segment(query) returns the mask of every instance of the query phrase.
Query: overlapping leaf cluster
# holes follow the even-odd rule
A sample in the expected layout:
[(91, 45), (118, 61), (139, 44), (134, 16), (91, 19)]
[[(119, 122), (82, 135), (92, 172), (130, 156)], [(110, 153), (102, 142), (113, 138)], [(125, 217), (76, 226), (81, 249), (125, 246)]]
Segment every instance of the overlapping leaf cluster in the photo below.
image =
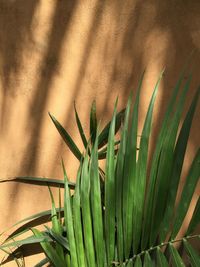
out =
[[(194, 238), (199, 242), (200, 234), (193, 234), (200, 221), (200, 199), (199, 195), (192, 217), (183, 237), (177, 237), (190, 206), (191, 201), (198, 183), (200, 174), (200, 149), (198, 149), (189, 170), (178, 203), (176, 200), (191, 126), (198, 100), (200, 89), (197, 90), (189, 109), (181, 125), (182, 115), (190, 83), (191, 77), (183, 85), (182, 73), (175, 87), (166, 111), (156, 140), (152, 158), (149, 163), (149, 145), (152, 125), (153, 109), (162, 74), (161, 74), (155, 86), (147, 112), (138, 148), (138, 112), (143, 75), (140, 80), (134, 105), (130, 96), (125, 110), (117, 113), (117, 101), (116, 103), (111, 121), (100, 134), (97, 123), (95, 103), (92, 106), (90, 120), (90, 137), (88, 141), (75, 108), (75, 114), (79, 132), (86, 151), (82, 154), (79, 149), (66, 131), (56, 119), (51, 115), (50, 116), (63, 139), (76, 157), (80, 160), (80, 164), (75, 185), (70, 183), (63, 163), (64, 182), (51, 179), (33, 178), (16, 178), (15, 181), (30, 182), (64, 187), (64, 202), (57, 210), (51, 190), (52, 209), (33, 216), (21, 222), (27, 222), (11, 234), (1, 248), (3, 249), (19, 246), (18, 250), (26, 244), (39, 243), (47, 257), (35, 266), (42, 266), (48, 262), (57, 267), (71, 266), (76, 267), (141, 266), (185, 266), (189, 264), (196, 267), (200, 266), (200, 255), (191, 243)], [(38, 219), (44, 218), (52, 221), (52, 227), (45, 226), (44, 231), (39, 231), (36, 226)], [(30, 229), (31, 225), (32, 237), (17, 241), (11, 241)], [(105, 170), (100, 169), (99, 159), (106, 157)], [(115, 135), (121, 125), (120, 140), (116, 141)], [(71, 195), (70, 187), (74, 187), (74, 193)], [(10, 256), (16, 257), (16, 250)]]

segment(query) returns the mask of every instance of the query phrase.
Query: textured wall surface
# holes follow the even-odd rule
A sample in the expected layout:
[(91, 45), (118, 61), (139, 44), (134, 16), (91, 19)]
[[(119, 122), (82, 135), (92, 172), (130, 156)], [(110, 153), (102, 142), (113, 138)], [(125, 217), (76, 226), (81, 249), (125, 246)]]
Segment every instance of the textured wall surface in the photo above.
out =
[[(152, 1), (130, 0), (124, 1), (106, 0), (0, 0), (0, 178), (29, 175), (62, 178), (61, 163), (61, 156), (64, 159), (69, 176), (73, 179), (78, 163), (63, 143), (48, 116), (48, 110), (68, 129), (71, 135), (80, 146), (73, 110), (73, 101), (76, 101), (77, 108), (84, 125), (84, 129), (88, 129), (89, 108), (92, 100), (96, 98), (98, 116), (102, 121), (102, 125), (110, 117), (115, 99), (119, 95), (119, 109), (124, 106), (128, 95), (131, 90), (135, 91), (139, 77), (146, 67), (146, 73), (141, 100), (140, 119), (140, 130), (143, 123), (144, 117), (152, 90), (160, 71), (165, 67), (165, 73), (158, 96), (155, 109), (152, 135), (155, 136), (157, 127), (161, 121), (169, 97), (182, 67), (192, 50), (195, 50), (191, 65), (193, 76), (191, 88), (186, 106), (190, 104), (194, 91), (200, 82), (200, 2), (193, 0), (162, 1), (156, 0)], [(10, 183), (0, 185), (0, 230), (4, 229), (18, 220), (50, 206), (50, 201), (47, 188)], [(199, 144), (199, 110), (198, 108), (194, 121), (188, 148), (188, 156), (185, 161), (186, 171)], [(29, 260), (28, 267), (32, 265)]]

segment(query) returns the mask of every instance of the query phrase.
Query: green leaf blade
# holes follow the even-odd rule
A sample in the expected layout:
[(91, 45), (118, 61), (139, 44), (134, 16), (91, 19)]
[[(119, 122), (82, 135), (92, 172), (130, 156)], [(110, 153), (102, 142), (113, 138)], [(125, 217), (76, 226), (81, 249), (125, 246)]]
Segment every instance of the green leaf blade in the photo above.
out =
[(165, 256), (162, 251), (161, 251), (159, 247), (158, 247), (156, 251), (156, 256), (158, 267), (169, 267), (169, 265)]
[(108, 265), (114, 260), (115, 250), (115, 167), (114, 140), (115, 131), (116, 113), (116, 108), (117, 102), (116, 102), (113, 116), (110, 127), (108, 141), (107, 155), (106, 159), (105, 188), (105, 215), (104, 219), (105, 229), (105, 237), (106, 243), (107, 259)]
[(116, 214), (116, 221), (117, 241), (117, 248), (119, 260), (121, 263), (124, 259), (124, 244), (123, 227), (123, 223), (122, 216), (123, 218), (122, 205), (123, 205), (122, 198), (123, 188), (122, 190), (123, 185), (124, 167), (124, 160), (125, 156), (128, 131), (129, 117), (131, 105), (131, 97), (130, 95), (127, 105), (125, 113), (125, 117), (124, 124), (122, 132), (121, 140), (118, 155), (117, 153), (116, 174), (116, 208), (115, 206)]
[[(0, 179), (0, 183), (10, 182), (14, 182), (25, 183), (34, 185), (47, 186), (47, 185), (53, 187), (60, 187), (64, 188), (64, 182), (62, 180), (49, 178), (32, 177), (28, 177), (24, 176), (25, 177), (16, 177), (5, 179)], [(71, 182), (69, 182), (69, 187), (73, 189), (75, 187), (75, 183)]]
[(150, 256), (148, 252), (146, 252), (144, 258), (144, 262), (143, 266), (146, 267), (154, 267), (154, 265)]
[(99, 267), (103, 267), (104, 265), (105, 257), (105, 253), (104, 232), (103, 223), (102, 208), (102, 204), (100, 187), (100, 183), (98, 167), (98, 150), (97, 143), (98, 145), (98, 141), (96, 138), (95, 143), (92, 151), (91, 158), (90, 170), (91, 190), (91, 199), (93, 227), (94, 237), (95, 248), (97, 259), (97, 266)]
[(77, 267), (78, 267), (77, 253), (76, 248), (75, 238), (73, 220), (71, 202), (71, 198), (68, 184), (68, 180), (66, 172), (64, 165), (64, 163), (62, 162), (64, 177), (65, 186), (64, 191), (64, 211), (65, 225), (67, 233), (67, 237), (68, 237), (70, 251), (71, 259), (72, 266)]
[[(46, 255), (49, 259), (54, 265), (54, 266), (59, 267), (66, 267), (65, 263), (56, 251), (51, 245), (50, 243), (46, 242), (42, 242), (44, 241), (40, 242), (41, 245)], [(36, 237), (40, 238), (44, 237), (43, 234), (36, 229), (32, 229), (33, 232)]]
[(93, 235), (92, 222), (91, 214), (90, 199), (90, 186), (91, 188), (90, 181), (90, 176), (88, 166), (89, 168), (89, 163), (88, 154), (86, 154), (84, 158), (82, 170), (81, 179), (81, 200), (82, 214), (83, 224), (84, 240), (85, 246), (87, 249), (85, 250), (88, 266), (96, 266), (95, 256), (94, 245), (93, 239), (94, 239)]
[(199, 267), (200, 265), (200, 254), (196, 252), (193, 248), (186, 239), (185, 241), (184, 239), (183, 243), (187, 253), (189, 256), (192, 267)]
[(171, 243), (169, 246), (169, 252), (170, 252), (173, 264), (174, 267), (185, 267), (185, 265), (178, 252)]
[(142, 264), (141, 257), (137, 256), (134, 264), (134, 267), (142, 267)]
[(77, 254), (79, 266), (86, 267), (86, 260), (85, 256), (83, 240), (82, 223), (81, 213), (80, 198), (80, 178), (81, 174), (82, 164), (81, 164), (77, 174), (76, 184), (75, 191), (73, 199), (73, 211), (74, 223), (75, 241), (76, 239)]
[[(136, 171), (134, 180), (134, 184), (133, 189), (134, 187), (133, 198), (133, 230), (134, 228), (133, 237), (133, 248), (136, 254), (139, 244), (142, 232), (142, 219), (144, 207), (145, 193), (147, 177), (147, 165), (148, 153), (149, 139), (151, 131), (152, 118), (154, 105), (159, 86), (162, 76), (162, 72), (155, 86), (150, 102), (145, 120), (142, 132), (140, 143), (138, 159), (136, 167)], [(134, 161), (135, 163), (135, 158)]]
[(81, 137), (84, 147), (87, 148), (88, 144), (87, 139), (84, 132), (79, 116), (76, 109), (75, 103), (74, 102), (74, 107), (76, 122), (78, 127), (79, 133)]
[[(134, 239), (133, 226), (133, 209), (134, 205), (133, 201), (135, 189), (136, 171), (137, 146), (137, 140), (138, 118), (138, 114), (140, 95), (142, 85), (144, 76), (143, 72), (137, 90), (136, 98), (131, 116), (130, 123), (130, 132), (129, 130), (125, 137), (127, 140), (125, 145), (124, 143), (124, 166), (123, 175), (121, 179), (123, 178), (122, 189), (122, 194), (123, 200), (122, 198), (123, 214), (122, 212), (123, 218), (123, 226), (124, 244), (125, 258), (129, 258), (131, 247), (135, 250), (134, 252), (135, 254), (137, 249), (136, 247), (137, 245)], [(133, 239), (133, 244), (131, 243)]]
[(157, 174), (161, 151), (166, 134), (166, 130), (168, 126), (169, 120), (175, 106), (175, 102), (182, 82), (185, 74), (185, 70), (186, 68), (185, 66), (176, 84), (169, 102), (167, 109), (165, 113), (160, 131), (158, 136), (154, 153), (151, 165), (149, 182), (146, 201), (144, 216), (143, 230), (142, 237), (142, 248), (145, 249), (149, 241), (149, 234), (151, 230), (151, 225), (152, 225), (154, 210), (153, 212), (154, 200), (155, 191), (157, 180)]
[(188, 227), (186, 235), (190, 235), (195, 229), (199, 224), (200, 222), (200, 196), (199, 196), (194, 210), (190, 223)]
[(48, 263), (49, 263), (49, 259), (47, 258), (45, 258), (43, 259), (35, 265), (33, 266), (36, 267), (41, 267)]
[(70, 250), (69, 248), (69, 244), (67, 238), (63, 237), (62, 235), (55, 232), (53, 232), (55, 231), (49, 228), (50, 227), (45, 226), (45, 227), (47, 230), (47, 232), (52, 239), (53, 240), (54, 240), (60, 245), (64, 248), (69, 251)]
[(186, 94), (188, 90), (191, 80), (191, 76), (185, 84), (177, 105), (174, 115), (170, 124), (166, 129), (166, 136), (163, 142), (162, 148), (161, 150), (159, 163), (157, 167), (157, 177), (158, 177), (154, 195), (153, 213), (151, 225), (150, 238), (150, 245), (154, 245), (157, 236), (160, 230), (160, 226), (162, 221), (164, 212), (167, 204), (167, 199), (170, 189), (171, 179), (171, 175), (174, 158), (174, 149), (175, 143), (182, 112), (186, 98)]
[(29, 244), (33, 244), (43, 242), (52, 242), (52, 239), (50, 237), (42, 235), (41, 235), (37, 237), (33, 236), (31, 236), (21, 240), (11, 241), (13, 242), (7, 242), (1, 245), (0, 244), (0, 249), (2, 249), (12, 247), (17, 247), (23, 245)]
[(96, 109), (96, 103), (94, 100), (92, 103), (90, 114), (90, 133), (91, 143), (94, 144), (96, 138), (97, 128), (97, 124)]
[(179, 203), (177, 209), (175, 219), (173, 226), (172, 235), (171, 233), (171, 238), (174, 239), (178, 233), (188, 210), (190, 203), (196, 187), (198, 180), (199, 182), (200, 172), (199, 164), (200, 160), (200, 149), (198, 149), (198, 150), (195, 157), (193, 161), (183, 189)]
[[(108, 123), (107, 124), (99, 135), (98, 138), (98, 147), (99, 149), (103, 147), (103, 146), (107, 144), (108, 141), (109, 131), (111, 125), (111, 121)], [(116, 114), (115, 132), (116, 133), (117, 133), (124, 119), (124, 117), (125, 109), (122, 109), (121, 111)]]
[(165, 212), (161, 226), (160, 238), (161, 242), (164, 242), (169, 231), (172, 218), (175, 204), (176, 194), (177, 196), (178, 185), (180, 180), (182, 168), (186, 150), (188, 140), (191, 127), (193, 118), (198, 101), (199, 91), (200, 91), (198, 88), (197, 92), (194, 97), (192, 103), (183, 123), (177, 142), (174, 153), (173, 165), (172, 169), (171, 180), (170, 188)]
[(71, 137), (68, 133), (63, 127), (56, 119), (54, 116), (49, 113), (49, 115), (54, 124), (62, 138), (67, 145), (68, 147), (77, 159), (80, 161), (82, 157), (82, 155), (76, 144), (74, 142)]

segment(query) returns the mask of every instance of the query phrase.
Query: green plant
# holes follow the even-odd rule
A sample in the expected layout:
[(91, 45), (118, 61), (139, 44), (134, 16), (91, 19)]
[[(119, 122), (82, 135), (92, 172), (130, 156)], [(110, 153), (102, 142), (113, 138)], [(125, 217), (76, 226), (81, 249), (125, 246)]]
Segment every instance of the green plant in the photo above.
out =
[[(118, 266), (138, 267), (143, 266), (186, 266), (187, 260), (191, 266), (200, 266), (200, 255), (195, 249), (191, 241), (195, 239), (199, 242), (200, 234), (193, 233), (200, 221), (200, 200), (199, 196), (191, 219), (183, 237), (177, 237), (189, 208), (190, 203), (198, 182), (200, 174), (200, 150), (198, 149), (186, 178), (178, 203), (176, 201), (183, 163), (192, 122), (198, 100), (200, 88), (198, 88), (181, 127), (180, 126), (181, 117), (190, 83), (191, 77), (186, 81), (181, 91), (184, 73), (182, 73), (175, 87), (163, 119), (155, 144), (152, 160), (148, 162), (148, 150), (151, 131), (153, 109), (162, 73), (155, 86), (146, 116), (140, 140), (140, 144), (137, 149), (138, 125), (138, 114), (140, 95), (143, 77), (140, 80), (134, 105), (132, 110), (132, 97), (130, 96), (125, 110), (117, 114), (117, 100), (111, 121), (104, 129), (104, 142), (100, 142), (103, 133), (99, 133), (94, 103), (91, 110), (90, 129), (90, 137), (87, 141), (77, 113), (75, 113), (79, 131), (86, 151), (82, 154), (71, 138), (57, 120), (51, 114), (50, 116), (59, 132), (71, 150), (80, 161), (80, 165), (77, 173), (76, 184), (70, 183), (63, 163), (64, 182), (50, 179), (32, 178), (30, 182), (64, 187), (64, 199), (61, 205), (61, 198), (57, 209), (52, 193), (49, 189), (52, 203), (52, 209), (32, 216), (20, 222), (25, 224), (15, 230), (1, 246), (2, 249), (19, 246), (9, 257), (15, 256), (19, 249), (28, 244), (39, 243), (46, 256), (37, 266), (42, 266), (48, 262), (55, 266), (89, 267)], [(37, 230), (38, 220), (46, 216), (46, 221), (51, 220), (52, 226), (44, 225), (43, 230)], [(115, 142), (115, 134), (121, 125), (118, 121), (123, 114), (123, 125), (120, 130), (120, 142)], [(105, 171), (99, 169), (99, 161), (103, 153), (106, 157)], [(28, 230), (32, 233), (30, 237), (20, 240), (19, 236)], [(98, 150), (103, 143), (107, 143), (104, 153)], [(29, 182), (26, 178), (15, 178), (15, 181)], [(71, 194), (70, 187), (74, 188), (75, 193)], [(59, 189), (60, 197), (62, 189)], [(182, 256), (185, 252), (186, 258)]]

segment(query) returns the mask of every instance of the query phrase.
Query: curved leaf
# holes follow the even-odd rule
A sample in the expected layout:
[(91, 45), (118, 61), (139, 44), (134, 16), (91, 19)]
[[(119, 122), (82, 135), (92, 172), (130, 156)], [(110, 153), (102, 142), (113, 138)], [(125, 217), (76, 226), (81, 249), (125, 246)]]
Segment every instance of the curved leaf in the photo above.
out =
[(68, 133), (63, 127), (56, 119), (54, 116), (49, 113), (49, 115), (58, 131), (60, 134), (62, 138), (67, 145), (71, 151), (79, 161), (80, 159), (81, 161), (82, 155), (76, 144), (74, 142), (71, 137)]
[[(20, 235), (28, 231), (29, 231), (30, 228), (40, 225), (47, 222), (51, 220), (51, 210), (45, 210), (47, 211), (40, 212), (31, 216), (28, 217), (19, 221), (11, 227), (7, 229), (7, 230), (2, 233), (1, 234), (1, 235), (12, 228), (24, 222), (28, 222), (23, 225), (10, 234), (6, 240), (15, 238)], [(62, 208), (61, 207), (61, 211), (64, 216), (63, 212), (65, 210)], [(60, 212), (60, 209), (56, 209), (57, 213)]]
[(32, 236), (24, 239), (11, 242), (5, 243), (2, 245), (0, 245), (0, 249), (12, 247), (16, 247), (27, 244), (33, 244), (43, 242), (52, 242), (52, 239), (49, 237), (45, 235), (41, 234), (40, 236)]

